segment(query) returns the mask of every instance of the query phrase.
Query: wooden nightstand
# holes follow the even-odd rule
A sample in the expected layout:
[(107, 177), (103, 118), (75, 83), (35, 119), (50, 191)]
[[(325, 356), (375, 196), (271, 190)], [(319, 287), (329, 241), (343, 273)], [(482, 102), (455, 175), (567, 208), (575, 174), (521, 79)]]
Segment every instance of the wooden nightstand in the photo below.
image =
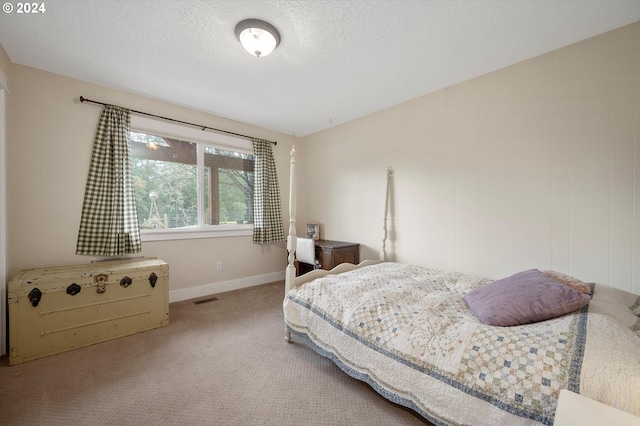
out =
[(326, 240), (317, 240), (315, 244), (316, 248), (316, 254), (322, 269), (329, 270), (342, 263), (348, 263), (359, 264), (359, 244), (355, 243)]
[[(330, 270), (342, 263), (348, 263), (359, 264), (359, 244), (347, 242), (327, 240), (315, 240), (316, 259), (320, 262), (321, 269)], [(302, 263), (298, 263), (297, 276), (306, 273), (312, 270), (313, 266)]]

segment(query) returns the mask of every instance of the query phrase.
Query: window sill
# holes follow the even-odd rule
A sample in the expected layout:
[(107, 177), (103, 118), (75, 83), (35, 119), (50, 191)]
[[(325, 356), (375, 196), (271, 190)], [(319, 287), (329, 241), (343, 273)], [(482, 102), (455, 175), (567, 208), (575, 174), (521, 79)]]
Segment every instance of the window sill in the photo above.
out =
[(253, 236), (253, 225), (241, 225), (237, 226), (231, 225), (221, 225), (214, 228), (184, 229), (140, 230), (141, 242), (155, 241), (178, 240), (206, 238), (234, 237), (245, 236)]

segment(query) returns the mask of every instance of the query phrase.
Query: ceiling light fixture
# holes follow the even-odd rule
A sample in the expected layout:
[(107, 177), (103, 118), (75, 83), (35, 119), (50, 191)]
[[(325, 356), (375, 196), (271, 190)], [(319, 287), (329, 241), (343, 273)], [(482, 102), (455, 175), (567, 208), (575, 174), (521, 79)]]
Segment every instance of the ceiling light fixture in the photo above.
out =
[(266, 56), (272, 52), (280, 43), (280, 34), (274, 26), (264, 21), (257, 19), (247, 19), (238, 23), (235, 28), (235, 32), (237, 37), (245, 49), (251, 54), (257, 57)]

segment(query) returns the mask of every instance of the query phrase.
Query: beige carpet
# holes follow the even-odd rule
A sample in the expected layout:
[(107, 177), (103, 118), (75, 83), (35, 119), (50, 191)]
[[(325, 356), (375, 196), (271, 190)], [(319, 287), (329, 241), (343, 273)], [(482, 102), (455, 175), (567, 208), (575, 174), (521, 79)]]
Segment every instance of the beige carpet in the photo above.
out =
[(0, 425), (425, 425), (424, 421), (412, 412), (388, 402), (365, 384), (347, 376), (332, 363), (302, 344), (285, 342), (282, 309), (284, 284), (280, 282), (218, 295), (214, 301), (198, 304), (188, 300), (170, 305), (170, 326), (11, 367), (6, 357), (0, 358)]

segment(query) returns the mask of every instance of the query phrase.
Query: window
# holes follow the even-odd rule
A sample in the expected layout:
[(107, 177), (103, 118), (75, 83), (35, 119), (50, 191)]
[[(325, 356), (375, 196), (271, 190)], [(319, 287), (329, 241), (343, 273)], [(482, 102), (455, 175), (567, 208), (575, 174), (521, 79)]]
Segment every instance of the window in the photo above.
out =
[[(213, 231), (243, 231), (239, 235), (251, 234), (253, 219), (253, 182), (254, 160), (250, 141), (168, 123), (159, 128), (157, 121), (132, 117), (131, 146), (132, 168), (138, 218), (142, 236), (156, 234), (174, 234), (174, 238), (191, 238), (197, 236), (212, 236)], [(167, 132), (166, 126), (172, 128)]]

